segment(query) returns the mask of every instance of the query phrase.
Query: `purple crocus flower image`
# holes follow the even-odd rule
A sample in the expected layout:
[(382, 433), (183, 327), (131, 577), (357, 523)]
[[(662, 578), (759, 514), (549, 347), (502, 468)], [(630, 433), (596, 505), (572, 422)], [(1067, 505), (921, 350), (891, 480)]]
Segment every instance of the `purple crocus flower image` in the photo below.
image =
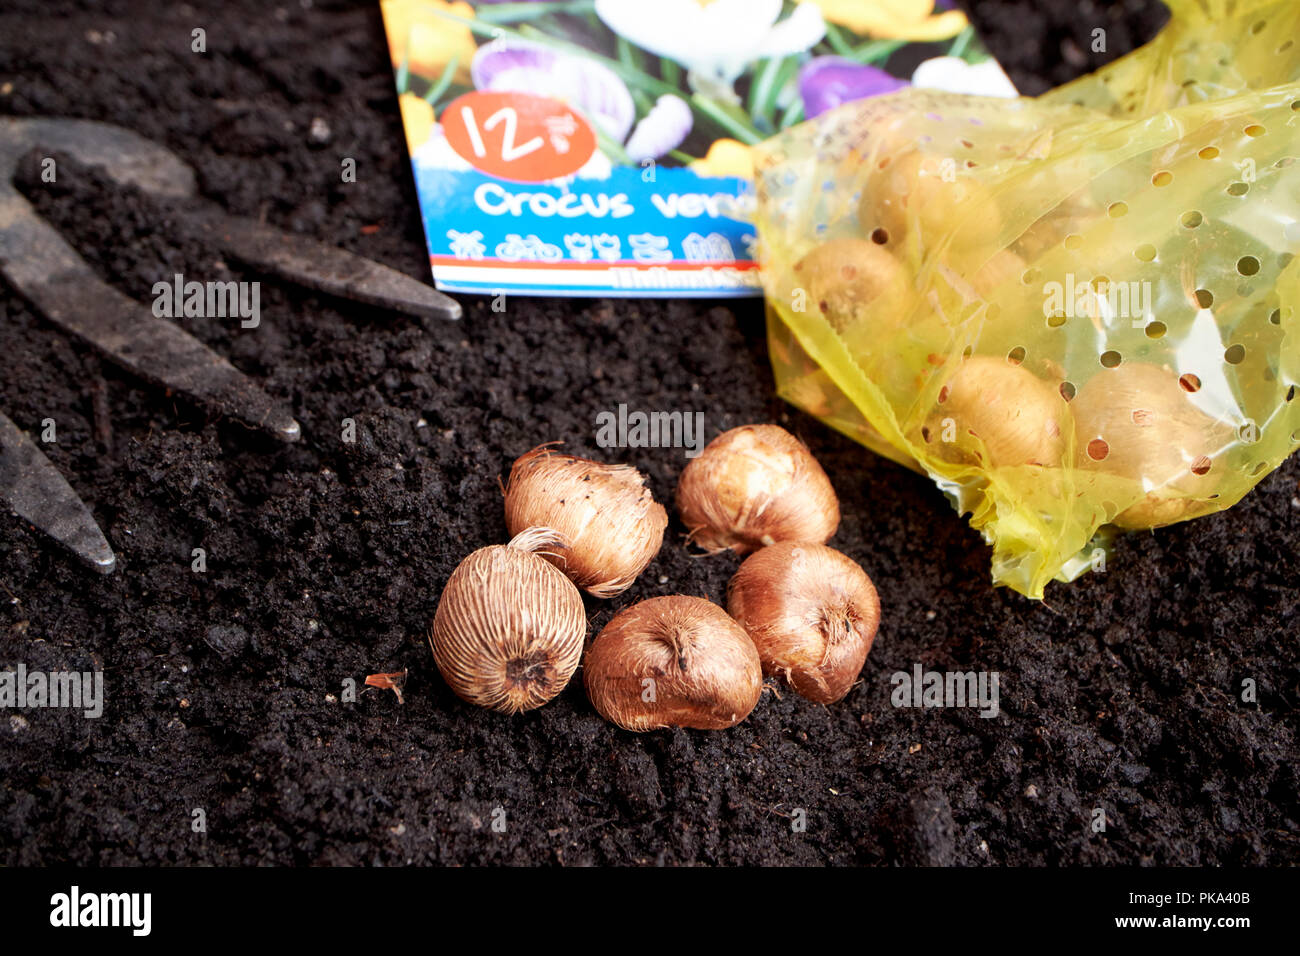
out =
[(895, 77), (877, 67), (859, 63), (843, 57), (826, 55), (813, 58), (799, 70), (798, 85), (807, 118), (813, 118), (844, 103), (892, 92), (910, 85), (907, 81)]

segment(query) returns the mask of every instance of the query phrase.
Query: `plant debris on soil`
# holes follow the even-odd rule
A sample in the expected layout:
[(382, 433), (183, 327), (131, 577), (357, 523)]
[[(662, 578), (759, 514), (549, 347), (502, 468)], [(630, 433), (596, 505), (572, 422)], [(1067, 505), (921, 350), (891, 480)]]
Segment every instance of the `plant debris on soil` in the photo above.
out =
[[(0, 864), (151, 864), (655, 863), (750, 864), (1294, 864), (1300, 861), (1296, 699), (1300, 686), (1300, 461), (1293, 457), (1235, 508), (1215, 516), (1121, 539), (1104, 572), (1050, 588), (1043, 604), (989, 585), (988, 550), (930, 482), (864, 450), (774, 396), (760, 302), (585, 300), (464, 298), (464, 321), (434, 326), (313, 295), (243, 271), (179, 228), (178, 212), (56, 155), (58, 182), (44, 183), (34, 156), (20, 182), (26, 196), (109, 282), (147, 307), (155, 281), (262, 279), (262, 324), (185, 318), (184, 326), (292, 407), (305, 437), (289, 446), (225, 421), (101, 362), (0, 285), (0, 408), (30, 433), (54, 418), (58, 443), (41, 446), (91, 508), (120, 559), (112, 576), (89, 573), (14, 517), (0, 514), (0, 668), (104, 670), (102, 718), (49, 709), (0, 713)], [(594, 416), (619, 406), (704, 413), (708, 438), (739, 424), (775, 421), (806, 440), (836, 486), (844, 518), (832, 545), (862, 564), (879, 589), (883, 623), (857, 687), (832, 707), (768, 691), (748, 721), (727, 732), (624, 733), (595, 714), (577, 676), (554, 702), (512, 718), (462, 704), (439, 677), (426, 638), (438, 596), (453, 567), (473, 549), (507, 540), (499, 481), (517, 455), (554, 438), (570, 453), (636, 465), (666, 506), (686, 460), (681, 450), (596, 448)], [(319, 238), (423, 278), (429, 269), (377, 4), (294, 1), (208, 4), (10, 2), (0, 17), (0, 114), (87, 117), (117, 123), (163, 143), (197, 168), (201, 192), (236, 213)], [(980, 2), (973, 19), (1021, 89), (1036, 93), (1145, 42), (1166, 17), (1157, 2)], [(631, 590), (610, 601), (587, 599), (592, 636), (621, 608), (650, 596), (683, 593), (722, 602), (738, 558), (691, 556), (675, 514), (661, 552)], [(998, 672), (1001, 713), (892, 707), (890, 674), (923, 669)], [(1104, 57), (1089, 47), (1096, 26), (1109, 31)], [(191, 30), (206, 30), (207, 53), (191, 53)], [(342, 182), (340, 163), (355, 158), (356, 183)], [(207, 571), (192, 571), (193, 549), (205, 550)], [(400, 693), (366, 683), (387, 674)]]

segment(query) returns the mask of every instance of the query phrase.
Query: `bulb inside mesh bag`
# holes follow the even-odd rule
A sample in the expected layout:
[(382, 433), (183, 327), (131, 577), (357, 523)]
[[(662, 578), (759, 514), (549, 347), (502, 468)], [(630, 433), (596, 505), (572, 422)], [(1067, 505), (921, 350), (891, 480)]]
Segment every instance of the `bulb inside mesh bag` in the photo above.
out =
[(933, 478), (992, 546), (993, 580), (1038, 599), (1052, 579), (1068, 580), (1087, 569), (1112, 528), (1150, 528), (1229, 508), (1300, 445), (1300, 314), (1300, 5), (1290, 2), (1174, 0), (1172, 21), (1154, 42), (1098, 72), (1036, 99), (1003, 100), (911, 89), (845, 105), (768, 141), (757, 149), (758, 213), (772, 354), (781, 395), (869, 447)]

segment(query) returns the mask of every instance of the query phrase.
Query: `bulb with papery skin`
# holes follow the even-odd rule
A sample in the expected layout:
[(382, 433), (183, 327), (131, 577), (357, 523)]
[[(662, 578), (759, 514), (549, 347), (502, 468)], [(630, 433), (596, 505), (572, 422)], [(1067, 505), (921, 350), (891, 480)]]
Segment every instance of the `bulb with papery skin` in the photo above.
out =
[(506, 525), (512, 535), (534, 525), (549, 528), (561, 535), (567, 547), (546, 556), (581, 588), (596, 597), (609, 598), (627, 589), (659, 551), (668, 519), (665, 509), (655, 501), (641, 473), (629, 465), (611, 465), (559, 453), (546, 444), (530, 451), (514, 462), (505, 489)]
[[(909, 312), (911, 300), (907, 279), (898, 260), (880, 245), (867, 239), (844, 237), (824, 242), (799, 259), (793, 266), (795, 289), (804, 292), (802, 303), (806, 309), (822, 316), (840, 333), (892, 327), (900, 324)], [(875, 321), (868, 321), (868, 313)]]
[(1233, 427), (1215, 420), (1195, 406), (1191, 395), (1200, 388), (1200, 379), (1192, 373), (1182, 375), (1150, 363), (1124, 363), (1114, 368), (1100, 370), (1079, 389), (1071, 405), (1075, 420), (1077, 467), (1129, 479), (1139, 499), (1116, 516), (1112, 523), (1127, 529), (1144, 529), (1172, 523), (1204, 509), (1220, 482), (1223, 467), (1214, 457), (1235, 440)]
[(746, 559), (728, 586), (728, 611), (754, 641), (766, 674), (782, 677), (797, 693), (816, 702), (829, 703), (843, 699), (857, 678), (874, 641), (880, 618), (880, 604), (875, 587), (859, 565), (840, 552), (823, 545), (787, 542), (763, 548)]
[(994, 467), (1013, 467), (1029, 465), (1059, 466), (1063, 463), (1071, 413), (1059, 390), (1019, 365), (1004, 358), (974, 356), (960, 362), (939, 391), (937, 403), (918, 435), (931, 454), (952, 462), (975, 462)]
[(963, 247), (986, 240), (1001, 227), (1001, 213), (989, 190), (951, 157), (930, 156), (913, 150), (900, 156), (892, 157), (884, 168), (875, 167), (864, 185), (858, 213), (859, 223), (864, 235), (872, 235), (878, 229), (890, 248), (900, 248), (915, 228), (921, 232), (917, 238), (923, 248), (934, 248), (951, 233), (954, 246)]
[(528, 528), (505, 545), (488, 546), (472, 553), (455, 568), (440, 597), (429, 640), (439, 670), (455, 694), (469, 703), (509, 714), (533, 709), (549, 701), (565, 687), (580, 663), (586, 629), (585, 606), (575, 585), (535, 552), (563, 547), (561, 539), (547, 528)]
[(610, 621), (592, 643), (584, 664), (584, 681), (592, 704), (606, 719), (629, 731), (646, 731), (669, 727), (724, 729), (739, 723), (753, 710), (762, 692), (762, 669), (757, 650), (743, 629), (718, 606), (701, 598), (678, 595), (648, 599), (623, 610)]
[(691, 542), (713, 554), (730, 548), (744, 555), (760, 547), (787, 540), (823, 543), (834, 534), (840, 519), (838, 500), (825, 472), (805, 446), (792, 435), (776, 425), (749, 425), (729, 430), (718, 436), (683, 471), (677, 489), (677, 505), (682, 520), (689, 532)]

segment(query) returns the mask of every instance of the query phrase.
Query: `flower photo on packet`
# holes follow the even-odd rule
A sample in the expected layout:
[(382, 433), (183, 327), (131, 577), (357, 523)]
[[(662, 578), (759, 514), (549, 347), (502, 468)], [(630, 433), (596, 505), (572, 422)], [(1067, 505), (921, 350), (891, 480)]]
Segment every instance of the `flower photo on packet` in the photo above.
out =
[(1016, 90), (979, 42), (964, 13), (941, 0), (878, 3), (855, 0), (535, 0), (469, 3), (462, 0), (381, 0), (382, 11), (435, 280), (440, 290), (551, 295), (686, 296), (761, 296), (752, 219), (752, 146), (842, 104), (914, 85), (1014, 97)]

